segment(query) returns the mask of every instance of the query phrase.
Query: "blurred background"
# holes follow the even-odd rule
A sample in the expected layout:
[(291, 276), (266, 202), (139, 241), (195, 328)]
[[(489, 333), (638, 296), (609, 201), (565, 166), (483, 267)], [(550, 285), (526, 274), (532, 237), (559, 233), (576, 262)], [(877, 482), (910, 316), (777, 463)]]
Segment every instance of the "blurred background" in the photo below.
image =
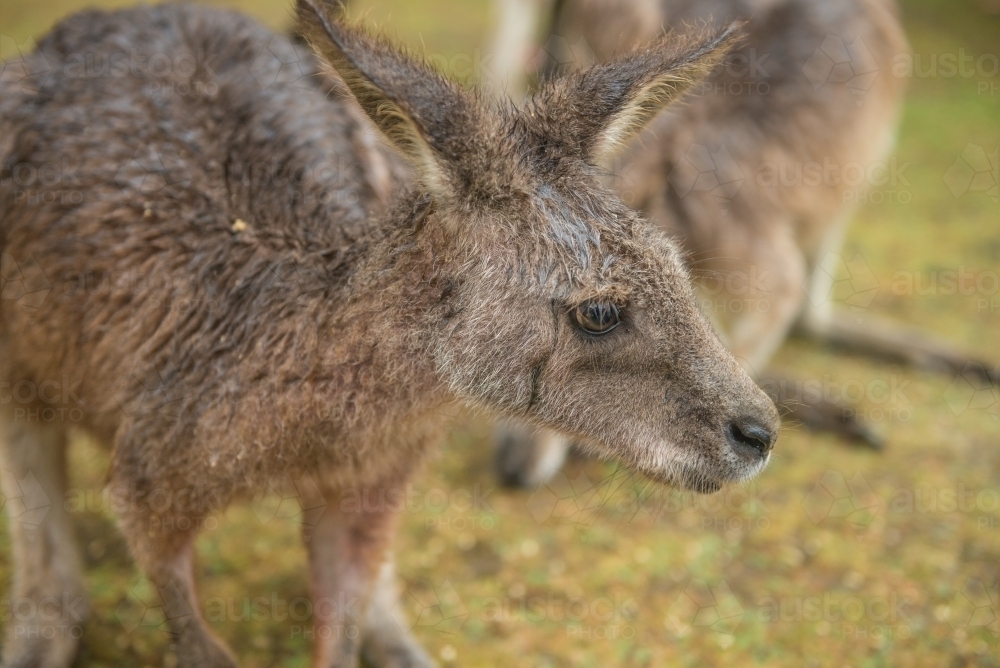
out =
[[(779, 350), (773, 364), (829, 388), (887, 440), (881, 454), (787, 424), (768, 469), (750, 484), (706, 497), (680, 494), (620, 473), (614, 464), (573, 460), (548, 484), (527, 492), (500, 488), (493, 474), (489, 424), (475, 417), (460, 418), (452, 436), (411, 489), (396, 550), (403, 600), (418, 638), (444, 666), (967, 666), (1000, 666), (1000, 401), (997, 388), (956, 376), (915, 371), (792, 339)], [(881, 315), (934, 332), (984, 359), (1000, 361), (1000, 70), (1000, 6), (993, 0), (901, 0), (902, 18), (915, 57), (897, 145), (891, 155), (900, 176), (867, 192), (849, 229), (843, 254), (866, 294), (857, 316)], [(209, 522), (198, 543), (204, 614), (249, 666), (307, 666), (312, 637), (304, 552), (300, 545), (295, 494), (266, 492)], [(151, 591), (135, 569), (101, 490), (108, 456), (81, 437), (73, 448), (71, 507), (85, 548), (94, 617), (85, 624), (79, 666), (172, 666), (173, 659)], [(490, 67), (497, 16), (491, 0), (363, 0), (350, 12), (416, 48), (459, 79), (471, 80)], [(55, 21), (85, 6), (126, 7), (130, 0), (4, 0), (0, 5), (0, 59), (26, 52)], [(241, 9), (282, 32), (291, 25), (289, 2), (228, 0), (214, 4)], [(6, 592), (10, 573), (9, 543), (0, 532), (0, 589)], [(13, 613), (3, 602), (0, 623), (10, 623)], [(947, 60), (969, 66), (950, 70)]]

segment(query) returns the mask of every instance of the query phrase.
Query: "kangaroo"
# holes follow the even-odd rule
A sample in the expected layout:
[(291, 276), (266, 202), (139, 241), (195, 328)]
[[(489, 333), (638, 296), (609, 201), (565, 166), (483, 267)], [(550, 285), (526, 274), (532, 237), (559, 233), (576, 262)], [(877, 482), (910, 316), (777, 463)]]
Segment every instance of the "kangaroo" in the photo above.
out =
[[(645, 50), (551, 81), (521, 106), (489, 102), (380, 38), (344, 23), (337, 8), (320, 0), (297, 0), (298, 29), (320, 57), (237, 13), (175, 4), (75, 15), (56, 26), (29, 56), (5, 66), (0, 91), (0, 226), (5, 282), (0, 317), (3, 382), (40, 390), (0, 415), (0, 443), (5, 489), (25, 502), (7, 503), (15, 564), (13, 597), (62, 615), (85, 616), (83, 582), (65, 497), (67, 427), (83, 428), (112, 451), (107, 483), (121, 528), (139, 567), (158, 590), (180, 665), (235, 667), (235, 657), (205, 624), (196, 595), (193, 543), (206, 516), (262, 489), (276, 476), (311, 476), (321, 499), (303, 526), (315, 613), (314, 666), (427, 666), (433, 663), (400, 623), (390, 551), (398, 506), (346, 503), (349, 498), (394, 498), (439, 437), (455, 404), (521, 419), (564, 433), (658, 481), (705, 493), (750, 478), (766, 466), (780, 426), (776, 408), (719, 340), (697, 306), (679, 248), (602, 184), (601, 171), (618, 144), (719, 63), (739, 35), (736, 27), (660, 40)], [(76, 634), (52, 635), (48, 616), (6, 625), (5, 666), (68, 667), (77, 648)], [(48, 178), (26, 188), (24, 175), (70, 158), (74, 163), (62, 182)], [(48, 419), (54, 395), (67, 396), (78, 419)], [(24, 517), (33, 493), (53, 501), (44, 517)], [(392, 149), (364, 140), (377, 127)]]
[[(878, 321), (868, 313), (859, 325), (854, 314), (832, 308), (831, 297), (845, 225), (867, 186), (842, 174), (814, 181), (807, 169), (830, 164), (839, 169), (883, 164), (893, 143), (905, 83), (892, 73), (892, 59), (908, 49), (892, 0), (600, 0), (556, 0), (552, 9), (546, 62), (534, 64), (549, 75), (588, 60), (605, 60), (656, 38), (664, 26), (746, 20), (747, 39), (684, 100), (651, 123), (645, 134), (630, 144), (617, 163), (613, 182), (624, 198), (680, 242), (708, 308), (731, 351), (792, 418), (879, 447), (882, 441), (843, 406), (787, 391), (788, 380), (764, 369), (774, 352), (794, 328), (819, 340), (926, 368), (961, 373), (971, 357), (917, 331)], [(566, 454), (566, 437), (502, 423), (497, 430), (498, 472), (505, 481), (516, 486), (537, 486), (558, 470)], [(503, 64), (529, 52), (512, 37), (534, 31), (523, 23), (518, 30), (502, 27)], [(509, 25), (518, 17), (538, 17), (539, 0), (504, 0)], [(515, 89), (524, 78), (497, 72), (497, 80)], [(998, 382), (988, 364), (973, 364), (989, 381)], [(525, 11), (525, 3), (535, 4), (535, 15)]]

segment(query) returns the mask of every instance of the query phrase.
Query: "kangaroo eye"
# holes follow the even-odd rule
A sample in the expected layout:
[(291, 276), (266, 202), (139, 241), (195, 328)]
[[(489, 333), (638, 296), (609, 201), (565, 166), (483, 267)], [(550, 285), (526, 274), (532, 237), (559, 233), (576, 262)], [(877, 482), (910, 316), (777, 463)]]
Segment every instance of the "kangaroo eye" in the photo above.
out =
[(578, 306), (573, 312), (573, 319), (578, 327), (589, 334), (596, 335), (602, 335), (608, 333), (620, 324), (620, 313), (618, 307), (612, 303), (600, 302), (588, 302)]

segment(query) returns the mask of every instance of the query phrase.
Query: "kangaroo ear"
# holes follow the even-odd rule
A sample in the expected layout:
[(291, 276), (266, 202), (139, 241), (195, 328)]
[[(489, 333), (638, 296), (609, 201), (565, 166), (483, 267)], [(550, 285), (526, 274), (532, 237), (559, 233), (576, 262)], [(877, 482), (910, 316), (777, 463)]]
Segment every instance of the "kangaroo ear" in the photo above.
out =
[(585, 71), (547, 82), (530, 103), (546, 119), (550, 133), (562, 140), (583, 159), (601, 165), (611, 159), (622, 144), (640, 131), (662, 110), (715, 68), (741, 37), (741, 23), (734, 23), (714, 34), (699, 33), (683, 36), (669, 35), (644, 49), (592, 67)]
[(364, 111), (386, 136), (414, 165), (421, 180), (434, 193), (450, 192), (456, 182), (467, 177), (461, 173), (461, 158), (468, 145), (468, 138), (481, 126), (481, 107), (475, 99), (431, 67), (388, 43), (384, 38), (373, 36), (358, 28), (345, 26), (337, 17), (343, 13), (340, 4), (321, 0), (297, 0), (298, 31), (314, 49), (341, 77)]

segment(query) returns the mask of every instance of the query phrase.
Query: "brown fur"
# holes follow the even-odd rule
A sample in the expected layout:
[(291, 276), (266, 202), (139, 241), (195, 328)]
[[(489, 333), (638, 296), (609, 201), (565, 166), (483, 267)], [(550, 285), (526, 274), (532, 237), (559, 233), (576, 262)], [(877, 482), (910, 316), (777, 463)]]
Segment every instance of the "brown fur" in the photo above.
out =
[[(325, 506), (305, 527), (314, 595), (326, 601), (346, 592), (364, 602), (362, 619), (339, 613), (318, 621), (332, 632), (316, 642), (315, 666), (354, 666), (360, 653), (386, 665), (429, 665), (429, 661), (398, 624), (391, 587), (392, 508), (349, 512), (341, 501), (348, 492), (403, 485), (443, 429), (445, 408), (456, 402), (556, 429), (659, 480), (706, 492), (753, 475), (764, 467), (777, 430), (777, 413), (699, 315), (679, 251), (601, 183), (598, 159), (722, 57), (734, 32), (672, 40), (548, 85), (523, 108), (488, 104), (377, 37), (343, 26), (326, 4), (299, 0), (300, 30), (340, 75), (322, 74), (310, 53), (236, 14), (180, 5), (78, 14), (55, 27), (0, 90), (0, 230), (8, 283), (0, 310), (3, 381), (41, 386), (52, 379), (70, 379), (79, 425), (113, 448), (110, 485), (123, 531), (140, 566), (159, 589), (182, 666), (233, 666), (234, 658), (200, 618), (194, 582), (192, 544), (203, 517), (283, 476), (317, 478)], [(14, 590), (30, 598), (43, 575), (53, 591), (81, 589), (67, 527), (57, 515), (33, 530), (59, 540), (36, 554), (22, 544)], [(21, 479), (42, 466), (26, 455), (36, 443), (58, 453), (68, 422), (41, 427), (12, 408), (3, 415), (5, 467)], [(6, 665), (64, 666), (75, 641), (33, 641), (7, 631)], [(570, 312), (587, 300), (613, 301), (622, 310), (622, 326), (600, 338), (573, 327)], [(157, 55), (176, 63), (164, 74), (143, 66), (120, 75), (79, 70), (78, 63), (125, 55), (147, 62)], [(69, 158), (74, 163), (63, 179), (25, 186), (13, 176)], [(56, 454), (38, 473), (50, 499), (65, 495), (63, 465)], [(393, 142), (412, 167), (372, 141), (364, 112)], [(361, 108), (345, 97), (344, 81)]]

